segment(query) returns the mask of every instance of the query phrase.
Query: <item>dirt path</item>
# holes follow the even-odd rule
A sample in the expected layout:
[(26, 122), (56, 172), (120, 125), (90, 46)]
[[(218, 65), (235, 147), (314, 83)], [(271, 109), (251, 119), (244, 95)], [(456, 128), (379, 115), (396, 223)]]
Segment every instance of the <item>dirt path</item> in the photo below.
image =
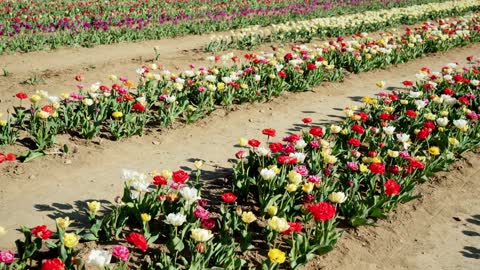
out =
[[(73, 207), (84, 207), (84, 199), (111, 200), (121, 192), (122, 183), (119, 177), (122, 168), (130, 168), (147, 171), (165, 168), (176, 169), (181, 165), (192, 166), (192, 159), (204, 159), (207, 163), (206, 172), (218, 178), (224, 168), (230, 167), (227, 160), (234, 155), (236, 139), (241, 136), (250, 137), (259, 136), (261, 128), (270, 127), (286, 132), (303, 117), (311, 117), (318, 123), (338, 119), (342, 108), (357, 101), (360, 97), (378, 92), (374, 85), (377, 80), (384, 79), (390, 85), (399, 86), (404, 79), (411, 79), (422, 66), (438, 69), (445, 63), (464, 59), (469, 55), (480, 55), (480, 48), (476, 45), (413, 61), (393, 68), (356, 75), (341, 83), (326, 84), (317, 88), (312, 92), (286, 95), (266, 104), (243, 105), (237, 110), (226, 115), (220, 111), (196, 124), (160, 133), (153, 132), (141, 138), (132, 138), (122, 142), (105, 141), (98, 144), (78, 145), (78, 154), (68, 157), (71, 163), (59, 158), (48, 158), (36, 160), (31, 163), (12, 165), (2, 164), (0, 180), (0, 222), (12, 232), (0, 239), (0, 247), (12, 247), (13, 241), (17, 236), (13, 231), (20, 224), (32, 226), (42, 223), (52, 225), (52, 220), (47, 216), (57, 216), (70, 212)], [(471, 269), (479, 262), (462, 255), (463, 246), (470, 246), (466, 252), (478, 254), (478, 237), (463, 235), (463, 230), (479, 233), (478, 221), (466, 221), (474, 215), (478, 215), (479, 205), (480, 173), (475, 172), (480, 166), (480, 157), (470, 156), (471, 167), (449, 174), (447, 178), (420, 188), (427, 194), (423, 203), (414, 203), (401, 207), (398, 214), (388, 221), (380, 222), (379, 228), (362, 228), (356, 233), (347, 233), (334, 252), (312, 263), (312, 269), (318, 269), (318, 263), (328, 269), (352, 269), (355, 265), (359, 269)], [(461, 221), (453, 221), (452, 216), (459, 217)]]
[[(137, 80), (138, 75), (134, 72), (140, 65), (154, 58), (154, 47), (158, 45), (160, 54), (160, 62), (165, 65), (184, 67), (190, 63), (197, 63), (204, 60), (204, 53), (200, 58), (192, 50), (200, 48), (209, 42), (211, 36), (203, 35), (194, 37), (188, 36), (170, 39), (132, 43), (123, 43), (111, 45), (100, 45), (93, 48), (63, 48), (52, 51), (41, 51), (24, 54), (0, 55), (0, 71), (6, 70), (12, 74), (8, 77), (0, 76), (0, 109), (6, 109), (16, 99), (12, 98), (16, 92), (21, 91), (32, 92), (36, 90), (47, 90), (53, 94), (75, 91), (75, 85), (74, 76), (78, 74), (84, 75), (86, 85), (100, 81), (107, 82), (107, 76), (113, 74)], [(42, 78), (44, 82), (32, 85), (20, 83), (32, 77)]]

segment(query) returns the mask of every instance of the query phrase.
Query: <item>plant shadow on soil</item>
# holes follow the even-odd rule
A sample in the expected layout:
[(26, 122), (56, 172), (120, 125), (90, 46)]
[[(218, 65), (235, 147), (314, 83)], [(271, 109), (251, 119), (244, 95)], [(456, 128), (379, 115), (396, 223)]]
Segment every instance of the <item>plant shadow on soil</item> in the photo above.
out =
[[(479, 231), (468, 230), (464, 230), (462, 231), (464, 235), (472, 237), (480, 237), (480, 214), (476, 214), (478, 215), (474, 215), (470, 218), (465, 219), (467, 222), (472, 224), (478, 226)], [(474, 259), (480, 259), (480, 247), (466, 246), (464, 246), (464, 249), (460, 252), (464, 257)]]
[[(55, 202), (50, 205), (48, 204), (35, 204), (34, 207), (36, 211), (45, 212), (48, 217), (54, 220), (57, 218), (64, 218), (68, 217), (74, 221), (71, 226), (75, 228), (81, 228), (89, 224), (89, 220), (87, 212), (88, 207), (87, 203), (95, 200), (77, 200), (72, 203)], [(214, 165), (212, 170), (201, 169), (201, 180), (204, 184), (202, 195), (206, 200), (213, 201), (218, 200), (219, 195), (231, 190), (231, 183), (229, 178), (232, 174), (232, 169), (230, 168)], [(104, 214), (110, 211), (113, 202), (106, 200), (101, 200), (99, 201), (102, 205), (102, 210), (100, 210), (100, 214)], [(196, 171), (192, 171), (191, 167), (183, 166), (182, 169), (190, 173), (191, 177), (190, 181), (194, 181)], [(192, 163), (200, 159), (196, 158), (191, 158), (186, 161)], [(232, 159), (228, 161), (232, 164), (235, 160)]]
[[(33, 206), (38, 211), (45, 212), (48, 217), (52, 219), (69, 217), (73, 222), (69, 227), (73, 229), (81, 229), (89, 226), (89, 220), (87, 211), (88, 207), (86, 203), (94, 200), (78, 200), (71, 203), (65, 203), (39, 204)], [(221, 194), (232, 190), (231, 177), (233, 173), (231, 168), (213, 165), (211, 170), (202, 168), (201, 175), (201, 180), (204, 184), (201, 197), (211, 202), (218, 202)], [(266, 251), (268, 248), (262, 240), (262, 228), (253, 224), (251, 225), (254, 229), (253, 238), (254, 247), (247, 254), (243, 254), (243, 258), (251, 262), (260, 263), (267, 256)], [(101, 200), (102, 207), (99, 214), (101, 216), (108, 213), (113, 205), (109, 200)], [(186, 166), (182, 166), (181, 169), (187, 171), (191, 176), (189, 181), (195, 181), (196, 170), (192, 170), (191, 167)], [(243, 200), (239, 199), (244, 202), (241, 204), (246, 206), (252, 204), (248, 207), (254, 207), (250, 200)], [(209, 206), (217, 212), (219, 211), (220, 204), (212, 204)], [(197, 158), (191, 158), (186, 161), (192, 163), (201, 159)], [(118, 243), (113, 241), (108, 241), (102, 244), (110, 245)], [(229, 163), (237, 162), (233, 159), (230, 159)], [(97, 245), (92, 245), (88, 248), (92, 248)]]
[[(43, 204), (35, 204), (34, 207), (37, 211), (43, 212), (47, 212), (48, 217), (54, 220), (57, 218), (70, 218), (73, 222), (70, 226), (78, 229), (83, 228), (90, 223), (89, 222), (87, 211), (88, 207), (87, 202), (95, 201), (93, 200), (78, 200), (73, 202), (73, 204), (67, 203), (52, 203), (51, 205)], [(106, 200), (99, 200), (103, 207), (99, 212), (102, 214), (104, 214), (110, 210), (111, 202)]]

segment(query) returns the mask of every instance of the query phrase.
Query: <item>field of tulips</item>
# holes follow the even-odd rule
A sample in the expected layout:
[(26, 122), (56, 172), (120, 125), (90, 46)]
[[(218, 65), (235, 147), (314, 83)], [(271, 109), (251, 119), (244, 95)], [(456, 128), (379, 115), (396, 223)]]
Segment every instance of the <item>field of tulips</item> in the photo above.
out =
[(309, 0), (286, 1), (282, 0), (270, 1), (237, 0), (228, 2), (215, 0), (203, 1), (199, 0), (181, 1), (98, 1), (47, 1), (30, 0), (26, 1), (0, 1), (0, 53), (20, 51), (25, 52), (57, 48), (64, 45), (89, 47), (98, 44), (110, 44), (119, 42), (149, 40), (188, 34), (198, 34), (247, 27), (253, 25), (268, 25), (272, 23), (281, 23), (293, 20), (300, 20), (379, 9), (408, 6), (413, 4), (439, 2), (435, 0), (326, 0), (319, 1)]
[(140, 67), (137, 71), (140, 77), (137, 83), (124, 77), (110, 76), (111, 83), (105, 84), (100, 82), (87, 86), (83, 85), (81, 75), (75, 78), (78, 82), (78, 91), (58, 96), (51, 96), (45, 91), (39, 91), (32, 95), (22, 92), (16, 94), (18, 104), (7, 114), (0, 116), (0, 145), (13, 144), (20, 138), (30, 140), (34, 146), (29, 152), (18, 157), (25, 161), (43, 155), (43, 151), (56, 143), (55, 136), (59, 134), (67, 134), (86, 139), (101, 137), (117, 140), (126, 137), (143, 134), (146, 127), (168, 127), (176, 121), (190, 123), (206, 116), (220, 106), (228, 107), (234, 104), (249, 102), (261, 102), (288, 91), (299, 92), (308, 90), (324, 81), (337, 81), (342, 79), (345, 71), (357, 73), (401, 63), (428, 53), (444, 51), (454, 47), (460, 47), (480, 40), (480, 27), (478, 15), (469, 15), (452, 22), (440, 19), (437, 23), (425, 22), (422, 27), (407, 30), (403, 33), (386, 33), (376, 40), (369, 39), (362, 35), (355, 35), (351, 41), (338, 38), (309, 48), (305, 46), (294, 46), (290, 52), (277, 51), (260, 55), (246, 54), (243, 58), (230, 54), (211, 58), (213, 66), (196, 68), (193, 64), (189, 69), (177, 74), (153, 64)]
[(274, 42), (309, 42), (315, 38), (332, 37), (379, 30), (403, 24), (413, 24), (424, 20), (440, 18), (440, 17), (461, 15), (467, 12), (476, 11), (480, 9), (480, 2), (473, 0), (461, 0), (459, 1), (449, 1), (441, 3), (435, 3), (409, 6), (407, 7), (377, 10), (373, 10), (340, 16), (320, 18), (302, 21), (291, 21), (276, 25), (274, 24), (267, 27), (255, 26), (238, 30), (231, 35), (215, 37), (214, 35), (211, 42), (205, 47), (205, 51), (219, 51), (231, 48), (244, 49), (250, 49), (255, 46), (263, 43)]
[[(55, 229), (41, 225), (31, 228), (21, 227), (24, 237), (16, 241), (17, 251), (0, 250), (0, 269), (25, 269), (37, 266), (43, 270), (58, 269), (84, 269), (89, 266), (104, 269), (280, 269), (298, 269), (316, 256), (331, 251), (342, 234), (336, 225), (342, 220), (354, 227), (373, 223), (378, 219), (386, 218), (397, 205), (416, 198), (415, 186), (428, 180), (435, 172), (444, 170), (464, 152), (476, 148), (480, 143), (479, 106), (477, 93), (480, 88), (480, 59), (468, 57), (469, 66), (463, 67), (455, 63), (446, 64), (438, 73), (423, 67), (416, 76), (417, 81), (403, 80), (404, 89), (380, 93), (375, 97), (363, 97), (364, 106), (360, 108), (346, 107), (344, 122), (315, 127), (310, 118), (303, 118), (303, 130), (278, 140), (276, 130), (269, 128), (262, 129), (263, 139), (240, 139), (239, 143), (244, 149), (235, 154), (230, 192), (214, 195), (209, 201), (203, 198), (202, 161), (196, 161), (193, 172), (160, 170), (146, 174), (129, 170), (123, 170), (124, 195), (111, 204), (90, 201), (85, 206), (84, 215), (88, 221), (81, 228), (71, 226), (73, 220), (67, 217), (57, 217)], [(96, 241), (95, 248), (82, 255), (83, 243)], [(0, 226), (0, 237), (7, 232)], [(376, 85), (383, 89), (386, 83), (380, 82)]]

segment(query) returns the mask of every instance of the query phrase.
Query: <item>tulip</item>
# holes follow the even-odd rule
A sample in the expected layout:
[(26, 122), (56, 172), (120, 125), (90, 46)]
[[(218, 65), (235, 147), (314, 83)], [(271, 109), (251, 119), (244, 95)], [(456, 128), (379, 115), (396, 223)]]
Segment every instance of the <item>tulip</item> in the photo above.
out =
[(171, 213), (167, 215), (165, 223), (169, 224), (175, 227), (179, 227), (180, 226), (184, 223), (186, 222), (186, 216), (180, 213)]
[(198, 190), (195, 188), (191, 188), (186, 186), (180, 190), (180, 193), (183, 199), (185, 200), (187, 204), (191, 204), (200, 199), (202, 198), (199, 196), (198, 195)]
[(87, 265), (97, 267), (102, 269), (109, 265), (111, 260), (112, 255), (110, 252), (101, 250), (95, 250), (95, 249), (91, 251), (89, 255), (86, 263)]
[(194, 166), (197, 170), (201, 170), (201, 169), (203, 165), (204, 164), (202, 160), (198, 160), (194, 162)]
[(276, 172), (273, 169), (263, 168), (260, 172), (260, 174), (263, 179), (269, 181), (267, 180), (271, 180), (276, 176)]
[(60, 217), (56, 219), (56, 222), (59, 227), (60, 228), (64, 230), (66, 230), (73, 221), (71, 221), (69, 217), (63, 218)]
[(277, 214), (278, 208), (276, 205), (272, 205), (268, 207), (267, 207), (266, 211), (269, 215), (273, 217), (274, 216)]
[(141, 216), (142, 221), (145, 223), (150, 221), (151, 220), (151, 216), (150, 215), (146, 213), (142, 213)]
[(80, 238), (74, 233), (65, 233), (64, 237), (63, 235), (64, 245), (68, 248), (72, 248), (76, 246), (79, 242)]
[(275, 231), (280, 232), (280, 233), (286, 231), (289, 227), (289, 225), (286, 219), (284, 218), (280, 218), (276, 216), (274, 216), (266, 221), (269, 227), (270, 228)]
[(5, 227), (1, 226), (0, 227), (0, 237), (4, 236), (5, 234), (6, 236), (7, 230)]
[(253, 212), (249, 211), (250, 212), (245, 212), (241, 214), (241, 218), (243, 222), (249, 224), (253, 222), (257, 219), (255, 215), (254, 216)]
[(341, 204), (341, 203), (345, 202), (346, 198), (346, 197), (345, 193), (341, 192), (333, 192), (328, 195), (328, 199), (332, 202), (337, 204)]
[(88, 209), (89, 211), (92, 215), (96, 215), (98, 211), (99, 211), (101, 207), (101, 203), (97, 201), (93, 201), (91, 202), (87, 202)]
[(278, 249), (272, 249), (268, 252), (268, 256), (271, 262), (281, 264), (285, 262), (286, 258), (286, 257), (285, 253)]
[(212, 232), (209, 230), (198, 228), (196, 228), (191, 231), (191, 238), (198, 242), (205, 242), (211, 239), (213, 236)]

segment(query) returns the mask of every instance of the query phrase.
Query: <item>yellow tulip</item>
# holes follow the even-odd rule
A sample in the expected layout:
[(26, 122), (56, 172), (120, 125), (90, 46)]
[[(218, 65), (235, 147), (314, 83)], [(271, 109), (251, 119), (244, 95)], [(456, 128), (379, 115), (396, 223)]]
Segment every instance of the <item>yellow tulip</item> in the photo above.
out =
[(145, 223), (150, 221), (151, 219), (151, 215), (150, 215), (146, 213), (142, 213), (141, 216), (142, 221)]
[(64, 236), (64, 245), (68, 248), (72, 248), (76, 246), (79, 242), (80, 239), (79, 238), (75, 233), (66, 233)]
[(160, 176), (166, 177), (164, 178), (169, 179), (172, 177), (173, 173), (170, 171), (165, 169), (163, 170), (162, 170), (160, 174), (162, 175)]
[(437, 147), (433, 146), (429, 148), (428, 151), (431, 155), (435, 156), (440, 155), (440, 149)]
[(194, 162), (194, 166), (197, 170), (201, 170), (201, 169), (203, 165), (203, 161), (202, 160), (198, 160)]
[(241, 217), (243, 222), (249, 224), (253, 222), (257, 219), (253, 212), (249, 211), (250, 212), (246, 212), (242, 213)]
[(268, 252), (268, 256), (271, 262), (281, 264), (285, 262), (286, 258), (285, 253), (278, 249), (272, 249)]
[(377, 87), (382, 88), (386, 85), (385, 81), (379, 81), (376, 83)]
[(269, 215), (273, 217), (274, 216), (277, 214), (278, 208), (276, 205), (272, 205), (268, 207), (267, 208), (266, 210)]
[(359, 169), (359, 170), (361, 173), (365, 173), (368, 172), (368, 167), (364, 164), (360, 164)]
[(0, 226), (0, 237), (4, 236), (7, 232), (6, 228), (2, 226)]
[(288, 178), (290, 182), (290, 183), (295, 184), (299, 184), (302, 180), (302, 176), (298, 173), (292, 170), (288, 174)]
[(448, 141), (449, 143), (453, 145), (455, 145), (459, 144), (459, 142), (456, 138), (450, 137), (449, 136)]
[(30, 97), (30, 101), (33, 103), (36, 103), (40, 101), (42, 98), (38, 95), (33, 95)]
[(247, 146), (248, 144), (248, 140), (245, 138), (239, 138), (239, 145), (243, 147)]
[(305, 183), (302, 188), (302, 190), (306, 193), (310, 193), (312, 192), (314, 187), (314, 183), (308, 182), (309, 183)]
[(56, 224), (57, 222), (58, 227), (64, 230), (66, 230), (73, 221), (70, 220), (69, 217), (63, 218), (60, 217), (56, 219)]
[(101, 203), (97, 201), (93, 201), (91, 202), (87, 202), (87, 204), (90, 214), (91, 212), (94, 216), (99, 211), (101, 207)]
[(40, 111), (36, 113), (36, 116), (41, 119), (46, 119), (50, 116), (48, 112), (42, 111)]
[(288, 184), (286, 188), (287, 191), (290, 192), (295, 192), (298, 188), (299, 187), (295, 184)]
[(116, 111), (112, 113), (112, 117), (116, 118), (117, 119), (123, 117), (123, 113), (119, 111)]

